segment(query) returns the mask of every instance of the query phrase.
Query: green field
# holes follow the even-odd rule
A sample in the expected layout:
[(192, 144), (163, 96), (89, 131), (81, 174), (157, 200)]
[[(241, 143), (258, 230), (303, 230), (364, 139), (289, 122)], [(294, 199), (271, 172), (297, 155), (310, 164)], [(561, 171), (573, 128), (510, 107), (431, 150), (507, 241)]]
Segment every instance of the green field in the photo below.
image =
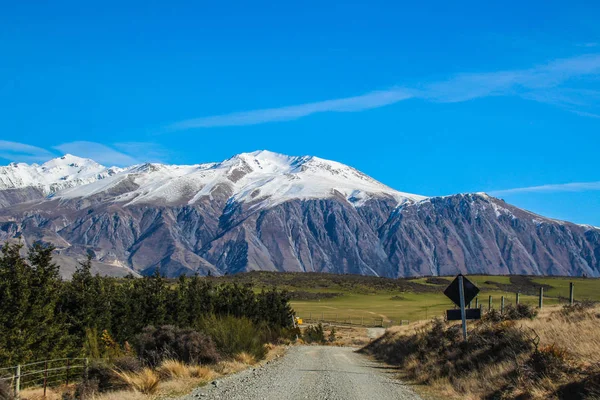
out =
[[(345, 293), (339, 297), (330, 299), (293, 301), (291, 303), (298, 316), (302, 317), (323, 318), (327, 320), (355, 318), (353, 319), (363, 318), (367, 319), (382, 318), (393, 321), (393, 324), (398, 324), (403, 320), (414, 321), (443, 315), (445, 310), (454, 308), (453, 304), (442, 292), (443, 288), (439, 293), (422, 293), (408, 292), (369, 294), (363, 294)], [(479, 297), (483, 305), (487, 307), (490, 294), (493, 300), (493, 306), (496, 308), (500, 307), (501, 296), (505, 296), (505, 305), (514, 304), (516, 294), (509, 292), (482, 290)], [(521, 295), (521, 302), (531, 304), (537, 304), (538, 298), (534, 296)], [(557, 299), (546, 299), (544, 304), (557, 304)], [(402, 296), (401, 300), (391, 299), (395, 296)]]
[[(398, 325), (402, 320), (415, 321), (443, 315), (445, 310), (455, 307), (442, 293), (454, 277), (435, 278), (395, 279), (345, 275), (305, 273), (253, 272), (222, 277), (213, 278), (218, 281), (232, 281), (241, 284), (252, 283), (257, 289), (275, 287), (292, 292), (292, 306), (300, 318), (324, 319), (328, 321), (353, 319), (355, 323), (363, 318), (365, 322), (382, 319)], [(600, 302), (600, 279), (558, 277), (488, 276), (474, 275), (469, 277), (480, 289), (479, 299), (484, 308), (488, 308), (488, 298), (492, 296), (494, 308), (500, 308), (501, 296), (505, 296), (505, 305), (515, 304), (516, 292), (520, 293), (521, 302), (534, 305), (538, 304), (539, 287), (543, 285), (545, 292), (544, 305), (550, 305), (565, 301), (569, 293), (569, 282), (575, 282), (575, 300), (589, 299)]]

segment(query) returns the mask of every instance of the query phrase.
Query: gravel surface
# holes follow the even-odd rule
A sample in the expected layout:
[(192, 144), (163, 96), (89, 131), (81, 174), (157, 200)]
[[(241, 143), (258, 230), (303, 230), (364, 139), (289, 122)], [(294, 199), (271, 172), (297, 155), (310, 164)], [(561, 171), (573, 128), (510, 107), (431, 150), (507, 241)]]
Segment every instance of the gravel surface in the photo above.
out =
[(256, 368), (251, 368), (242, 372), (218, 380), (194, 391), (179, 400), (208, 399), (247, 400), (258, 399), (272, 400), (289, 399), (338, 399), (342, 400), (377, 399), (420, 400), (421, 398), (399, 381), (393, 378), (393, 370), (358, 353), (353, 348), (326, 346), (296, 346), (289, 349), (286, 355)]

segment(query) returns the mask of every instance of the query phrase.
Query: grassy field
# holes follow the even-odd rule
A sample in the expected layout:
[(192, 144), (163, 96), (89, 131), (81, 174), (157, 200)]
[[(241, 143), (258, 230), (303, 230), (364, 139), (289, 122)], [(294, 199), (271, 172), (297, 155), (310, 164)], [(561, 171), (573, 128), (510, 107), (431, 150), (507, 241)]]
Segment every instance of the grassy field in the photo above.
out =
[[(292, 305), (298, 316), (305, 318), (332, 320), (371, 320), (383, 318), (386, 324), (399, 324), (401, 320), (416, 321), (444, 315), (444, 311), (455, 307), (442, 292), (454, 277), (436, 278), (394, 279), (341, 275), (306, 273), (279, 273), (255, 272), (214, 279), (234, 281), (240, 283), (252, 283), (259, 288), (275, 287), (288, 290), (293, 293)], [(494, 308), (500, 308), (501, 296), (505, 296), (505, 305), (515, 304), (516, 292), (520, 292), (520, 302), (537, 305), (539, 287), (544, 286), (545, 294), (544, 305), (552, 305), (564, 301), (569, 292), (569, 282), (575, 282), (575, 300), (589, 299), (600, 302), (600, 279), (557, 277), (547, 278), (512, 276), (468, 276), (480, 288), (479, 301), (487, 309), (489, 296), (492, 296)]]
[[(354, 318), (355, 323), (359, 318), (371, 319), (384, 318), (385, 323), (398, 324), (403, 320), (414, 321), (444, 315), (445, 310), (454, 308), (454, 304), (442, 293), (443, 288), (439, 293), (421, 293), (409, 292), (366, 294), (343, 293), (341, 296), (329, 299), (313, 300), (292, 300), (292, 305), (298, 316), (303, 317), (322, 318), (326, 320)], [(509, 292), (482, 290), (479, 297), (484, 307), (488, 307), (488, 299), (491, 294), (494, 308), (500, 307), (501, 296), (505, 296), (505, 305), (514, 304), (516, 294)], [(531, 304), (537, 304), (538, 298), (534, 296), (521, 295), (521, 302)], [(557, 304), (557, 299), (546, 299), (545, 304)]]

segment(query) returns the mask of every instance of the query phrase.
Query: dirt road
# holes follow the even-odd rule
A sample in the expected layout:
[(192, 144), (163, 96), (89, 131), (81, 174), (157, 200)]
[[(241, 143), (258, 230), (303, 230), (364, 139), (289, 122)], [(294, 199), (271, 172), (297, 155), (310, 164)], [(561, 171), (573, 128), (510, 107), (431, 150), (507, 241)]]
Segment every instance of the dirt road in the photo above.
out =
[(286, 355), (261, 367), (253, 368), (220, 380), (203, 388), (196, 389), (193, 393), (179, 400), (206, 399), (233, 399), (247, 400), (262, 399), (269, 400), (292, 399), (329, 399), (352, 400), (375, 399), (420, 400), (421, 398), (400, 382), (392, 377), (393, 372), (383, 365), (375, 362), (347, 347), (319, 346), (297, 346), (291, 348)]

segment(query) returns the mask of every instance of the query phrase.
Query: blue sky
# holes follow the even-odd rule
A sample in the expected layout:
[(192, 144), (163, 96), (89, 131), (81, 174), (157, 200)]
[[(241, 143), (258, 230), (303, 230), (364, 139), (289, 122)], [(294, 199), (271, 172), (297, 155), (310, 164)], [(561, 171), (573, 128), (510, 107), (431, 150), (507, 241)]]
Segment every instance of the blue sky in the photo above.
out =
[(600, 23), (599, 2), (430, 2), (426, 5), (397, 2), (204, 2), (30, 2), (3, 2), (0, 23), (0, 161), (42, 162), (63, 152), (93, 158), (104, 164), (124, 165), (139, 162), (195, 163), (221, 160), (241, 152), (263, 149), (294, 155), (310, 154), (346, 163), (399, 190), (427, 195), (443, 195), (461, 192), (487, 191), (512, 203), (547, 216), (600, 226)]

